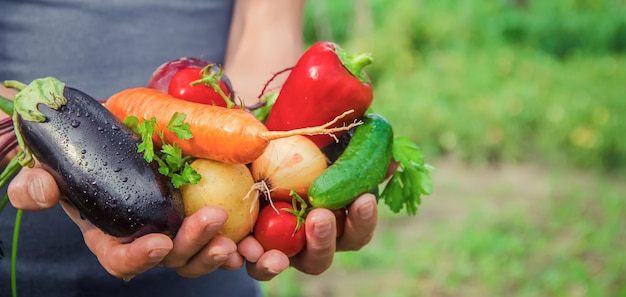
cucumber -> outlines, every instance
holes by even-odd
[[[322,174],[315,179],[309,188],[308,197],[311,206],[318,208],[338,209],[346,206],[352,202],[360,195],[370,191],[378,186],[385,178],[388,167],[392,157],[393,130],[388,120],[379,114],[371,113],[363,117],[363,124],[357,127],[352,138],[344,151],[333,164],[328,167]]]

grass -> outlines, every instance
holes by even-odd
[[[426,200],[418,217],[399,216],[388,212],[382,207],[381,222],[374,240],[361,251],[337,254],[334,265],[327,273],[320,276],[306,276],[292,270],[263,285],[267,296],[553,296],[626,296],[626,256],[621,252],[626,246],[626,202],[623,198],[626,185],[614,177],[546,168],[540,165],[536,170],[513,168],[504,169],[465,167],[457,162],[454,166],[442,165],[436,179],[438,192]],[[442,178],[462,176],[475,173],[475,181],[463,185]],[[528,191],[528,186],[536,186],[540,190]]]

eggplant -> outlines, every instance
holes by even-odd
[[[348,132],[341,135],[336,142],[332,142],[321,149],[322,153],[327,157],[327,162],[329,166],[334,163],[345,150],[350,142],[354,133],[355,128],[351,128]]]
[[[159,173],[155,161],[149,164],[137,150],[141,138],[122,123],[100,103],[96,99],[53,78],[44,78],[32,82],[16,95],[14,123],[22,151],[22,164],[33,163],[29,159],[30,153],[53,175],[64,197],[79,210],[82,216],[106,233],[119,238],[136,238],[145,234],[158,232],[173,237],[182,223],[184,216],[184,208],[180,192],[174,188],[167,177]]]

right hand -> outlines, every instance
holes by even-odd
[[[8,192],[10,200],[14,207],[25,210],[38,211],[53,207],[60,202],[65,211],[81,230],[86,244],[102,265],[110,274],[116,277],[127,280],[158,265],[171,268],[184,277],[197,277],[211,272],[219,268],[224,269],[237,269],[243,266],[243,259],[237,251],[237,246],[232,240],[216,235],[218,231],[227,219],[227,214],[223,209],[216,207],[205,207],[187,218],[186,217],[174,240],[163,234],[155,233],[145,235],[129,243],[122,243],[116,238],[106,234],[86,220],[81,218],[77,209],[63,199],[58,187],[53,177],[42,168],[37,166],[33,168],[22,168],[9,185]]]

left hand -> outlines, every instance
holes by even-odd
[[[307,244],[304,250],[297,255],[290,258],[281,252],[276,250],[264,251],[260,244],[253,236],[249,236],[238,244],[238,252],[247,259],[247,271],[250,276],[261,281],[270,280],[291,266],[304,273],[315,275],[321,274],[331,266],[336,251],[356,251],[368,244],[372,238],[377,224],[377,208],[375,195],[367,193],[362,195],[349,206],[344,233],[340,238],[336,238],[336,225],[335,216],[329,209],[315,209],[307,215],[305,225]]]

